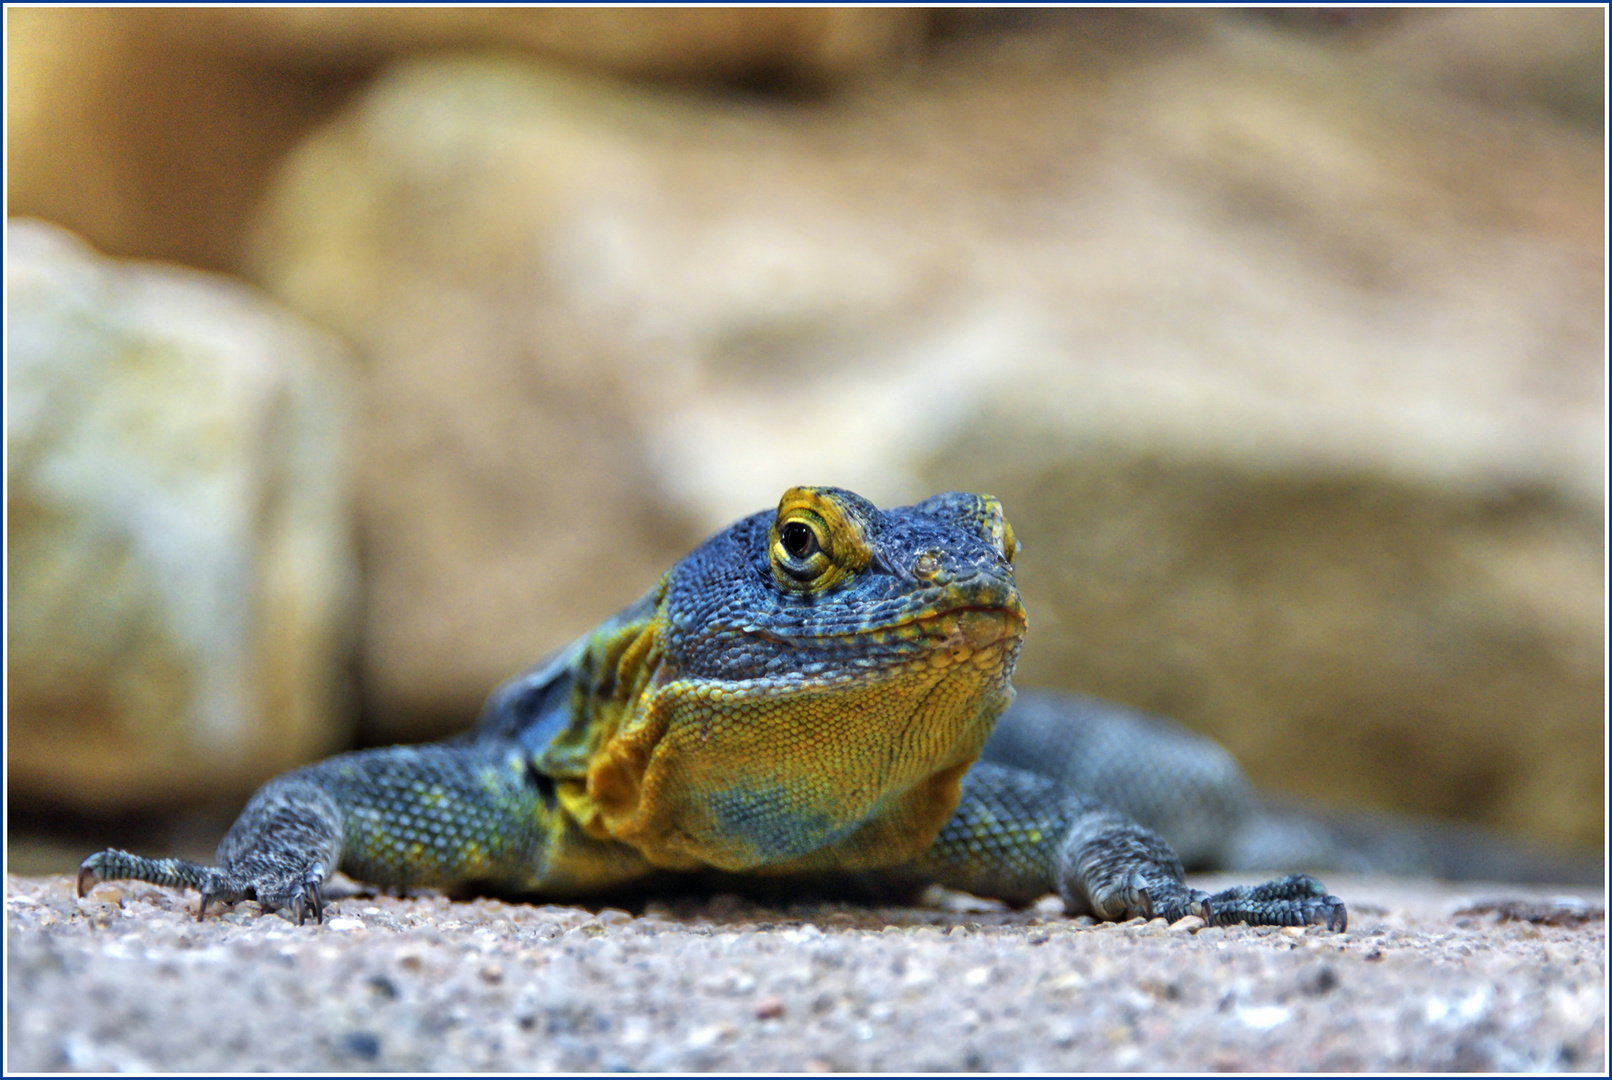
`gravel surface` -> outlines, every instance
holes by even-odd
[[[1065,919],[1054,897],[1016,913],[960,894],[931,890],[923,907],[866,907],[830,902],[767,907],[730,895],[652,903],[639,912],[349,893],[331,904],[325,926],[296,926],[247,902],[194,922],[195,895],[132,883],[103,884],[78,901],[68,877],[6,877],[8,1071],[65,1070],[291,1071],[480,1070],[874,1071],[1351,1070],[1606,1070],[1607,982],[1604,891],[1329,879],[1351,907],[1349,932],[1168,926],[1161,921],[1108,925]]]

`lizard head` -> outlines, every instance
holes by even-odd
[[[632,844],[657,865],[788,872],[827,864],[846,869],[903,863],[926,848],[958,803],[961,780],[1012,697],[1011,678],[1027,623],[1011,567],[1017,544],[998,501],[990,496],[949,493],[887,512],[841,489],[798,487],[785,492],[776,510],[752,515],[711,538],[664,577],[654,615],[616,654],[633,658],[635,692],[590,751],[585,800],[598,832]]]

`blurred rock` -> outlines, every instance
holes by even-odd
[[[1499,5],[1434,7],[1265,7],[1233,9],[1226,17],[1261,20],[1306,33],[1330,36],[1340,48],[1356,51],[1369,64],[1381,65],[1383,74],[1397,83],[1442,95],[1450,103],[1464,98],[1479,107],[1509,111],[1533,109],[1591,131],[1599,132],[1604,125],[1606,80],[1605,63],[1606,13],[1604,7],[1528,7]]]
[[[426,739],[466,727],[492,687],[579,635],[653,585],[663,571],[703,536],[692,515],[661,500],[650,449],[633,411],[649,388],[626,385],[635,373],[555,289],[567,273],[530,217],[567,209],[563,195],[525,186],[550,182],[525,135],[536,99],[525,68],[471,64],[400,71],[399,78],[419,85],[390,105],[391,87],[302,159],[317,187],[341,205],[298,205],[312,190],[293,182],[285,191],[279,256],[265,255],[264,278],[296,307],[350,336],[365,357],[365,434],[359,484],[366,608],[362,668],[370,740]],[[559,153],[575,152],[582,176],[619,184],[621,152],[602,146],[586,124],[538,113]],[[605,84],[541,82],[586,111],[595,91],[605,112],[618,109],[617,91]],[[345,132],[378,142],[346,159]],[[422,134],[435,148],[419,155],[410,145]],[[538,161],[497,161],[507,149]],[[422,195],[434,208],[423,215],[414,200]]]
[[[402,54],[457,49],[524,50],[611,72],[683,81],[776,83],[801,89],[825,89],[888,65],[915,47],[928,24],[921,9],[743,8],[108,8],[7,8],[8,212],[44,218],[74,229],[108,254],[166,259],[211,269],[234,268],[249,207],[259,198],[265,178],[289,148],[389,58]]]
[[[1509,109],[1535,107],[1593,131],[1602,131],[1605,115],[1606,72],[1605,63],[1606,8],[1598,7],[1523,8],[1474,6],[1422,11],[1419,18],[1405,20],[1371,47],[1371,56],[1405,82],[1455,94],[1485,106]]]
[[[829,84],[868,72],[913,49],[924,33],[928,15],[920,8],[743,7],[547,7],[434,7],[214,8],[169,18],[185,32],[203,36],[217,48],[240,48],[309,63],[350,62],[355,58],[380,58],[429,49],[521,49],[588,68],[627,76],[707,82],[752,80],[812,86]]]
[[[366,72],[349,68],[287,70],[263,59],[173,36],[170,27],[201,13],[170,9],[41,7],[7,9],[7,212],[46,219],[74,230],[106,254],[169,260],[220,271],[234,266],[244,225],[268,175],[291,146],[346,96]]]
[[[1021,578],[1033,619],[1023,681],[1086,690],[1175,716],[1229,744],[1263,787],[1465,818],[1540,837],[1597,843],[1602,832],[1603,149],[1597,137],[1524,111],[1486,110],[1392,75],[1370,51],[1246,22],[1084,11],[979,45],[965,40],[921,66],[818,103],[680,97],[501,60],[401,64],[292,159],[258,231],[253,273],[285,301],[348,334],[367,356],[372,397],[362,510],[371,587],[365,633],[366,684],[388,733],[464,724],[490,686],[636,596],[702,532],[772,503],[790,483],[839,483],[888,504],[956,486],[1003,496],[1025,546]]]
[[[56,806],[92,811],[164,806],[212,795],[239,795],[274,773],[341,747],[352,729],[348,675],[355,579],[346,454],[350,392],[342,347],[239,284],[179,268],[105,261],[66,233],[38,222],[8,223],[8,780],[11,805]]]

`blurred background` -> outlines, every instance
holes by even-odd
[[[1225,743],[1266,792],[1477,823],[1548,848],[1605,844],[1605,12],[1602,8],[1278,9],[311,9],[7,8],[7,810],[11,870],[61,873],[107,842],[206,857],[254,785],[289,766],[349,747],[434,738],[467,727],[491,688],[634,599],[704,535],[799,484],[840,484],[889,506],[953,488],[998,495],[1024,544],[1019,575],[1032,623],[1018,682],[1084,691],[1168,715]]]

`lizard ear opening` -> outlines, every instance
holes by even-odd
[[[821,592],[841,584],[868,565],[873,554],[862,516],[856,506],[842,502],[837,489],[796,487],[785,492],[769,532],[769,553],[773,578],[789,591],[810,593]]]

